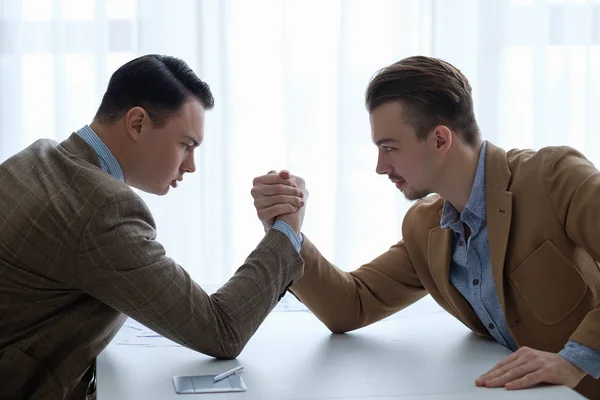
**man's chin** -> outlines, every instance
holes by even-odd
[[[408,189],[409,190],[404,190],[400,189],[404,196],[408,201],[417,201],[422,199],[426,197],[431,193],[427,191],[416,191]]]
[[[147,193],[156,195],[161,196],[162,196],[166,195],[169,191],[171,187],[168,184],[167,186],[158,188],[154,187],[146,187],[131,185],[137,189]]]
[[[163,196],[167,194],[170,190],[171,187],[169,186],[167,186],[160,191],[157,191],[153,193],[159,196]]]

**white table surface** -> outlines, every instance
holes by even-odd
[[[426,298],[403,312],[365,328],[342,335],[332,335],[321,322],[308,312],[272,312],[236,360],[217,360],[177,345],[163,337],[139,337],[148,333],[143,326],[130,319],[104,352],[97,358],[98,400],[142,399],[146,400],[191,399],[219,400],[240,399],[280,400],[305,399],[333,400],[400,399],[427,400],[450,399],[536,399],[555,400],[582,399],[577,393],[565,387],[547,386],[520,391],[479,388],[474,385],[475,379],[509,354],[509,350],[495,343],[478,337]],[[218,374],[240,364],[244,365],[243,377],[248,391],[235,393],[178,395],[174,392],[172,376]]]

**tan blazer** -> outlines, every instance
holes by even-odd
[[[486,153],[486,206],[489,241],[494,280],[508,326],[517,344],[556,353],[571,339],[600,352],[600,172],[579,153],[568,147],[545,148],[537,152],[512,150],[508,153],[488,142]],[[397,312],[429,293],[447,311],[479,335],[490,337],[469,304],[449,281],[452,231],[439,227],[443,200],[436,194],[418,202],[407,212],[403,224],[403,240],[371,262],[350,273],[341,271],[324,259],[306,237],[301,254],[306,263],[304,277],[293,284],[291,290],[334,332],[344,332],[362,327]],[[589,397],[600,398],[600,381],[587,376],[578,389]]]
[[[186,271],[165,255],[165,250],[156,240],[154,221],[144,202],[129,187],[102,171],[92,148],[75,134],[61,144],[42,139],[0,165],[0,399],[42,399],[85,398],[86,382],[82,378],[95,358],[108,344],[125,321],[127,315],[165,336],[191,349],[217,357],[229,358],[236,357],[292,281],[302,275],[303,262],[285,235],[272,229],[229,282],[210,297],[190,277]]]

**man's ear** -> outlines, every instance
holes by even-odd
[[[141,107],[133,107],[125,114],[124,119],[126,130],[130,138],[135,141],[139,140],[142,134],[145,125],[151,122],[148,113]]]
[[[453,135],[451,131],[447,126],[443,125],[436,126],[432,135],[431,135],[435,151],[445,154],[450,150],[452,143],[453,139]]]

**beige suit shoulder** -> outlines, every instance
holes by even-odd
[[[512,170],[513,167],[520,165],[546,166],[547,162],[560,158],[566,155],[572,155],[581,158],[585,158],[585,156],[574,148],[567,146],[548,146],[538,149],[540,150],[524,149],[512,149],[506,152],[507,161]]]

